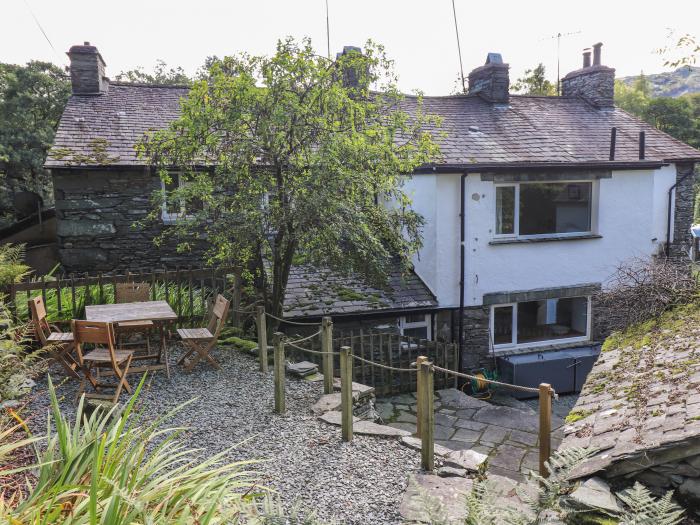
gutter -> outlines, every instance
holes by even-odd
[[[669,163],[664,161],[597,161],[593,162],[522,162],[500,163],[481,163],[431,164],[415,169],[414,173],[450,173],[461,172],[466,173],[523,171],[589,170],[591,169],[638,170],[657,169]]]
[[[690,176],[694,174],[694,165],[688,172],[678,180],[669,188],[668,193],[667,225],[666,237],[665,250],[665,254],[666,258],[669,258],[670,254],[671,223],[672,219],[672,207],[673,193],[676,188],[686,179]]]

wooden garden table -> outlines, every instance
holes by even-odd
[[[85,306],[86,319],[90,321],[110,322],[115,323],[129,321],[152,321],[158,325],[160,333],[160,353],[134,356],[134,359],[147,359],[158,358],[158,364],[145,366],[133,369],[134,372],[166,369],[166,377],[170,378],[165,331],[165,325],[178,319],[177,315],[166,301],[154,301],[112,304]]]

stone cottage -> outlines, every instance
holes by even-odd
[[[700,152],[613,106],[614,69],[601,64],[601,46],[596,44],[593,59],[586,51],[583,66],[562,79],[562,97],[510,95],[508,66],[496,52],[469,74],[469,92],[463,95],[423,97],[424,111],[442,117],[441,135],[435,135],[443,154],[440,162],[422,167],[406,177],[406,189],[413,199],[413,208],[425,217],[424,246],[415,259],[415,274],[435,301],[429,317],[418,319],[432,337],[442,331],[459,344],[462,367],[508,365],[514,374],[510,379],[525,385],[555,380],[564,373],[576,375],[578,359],[570,350],[584,347],[593,356],[598,338],[592,294],[606,285],[617,264],[631,257],[685,256],[692,243],[688,231],[692,221],[694,163],[700,160]],[[149,265],[188,265],[188,257],[167,246],[155,249],[150,242],[178,211],[176,202],[163,207],[160,224],[133,227],[148,211],[150,194],[162,185],[133,148],[147,130],[163,128],[179,115],[179,100],[187,95],[187,87],[143,85],[111,82],[105,77],[105,63],[95,46],[84,44],[69,49],[73,90],[46,164],[53,176],[57,214],[58,250],[65,268],[78,271]],[[415,110],[417,98],[407,95],[403,103],[408,112]],[[546,361],[548,366],[535,366],[517,360]]]

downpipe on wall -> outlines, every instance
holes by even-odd
[[[465,282],[465,266],[466,262],[465,251],[465,199],[466,181],[467,173],[462,173],[460,181],[460,293],[459,316],[458,353],[458,370],[462,371],[462,358],[464,338],[464,304]]]

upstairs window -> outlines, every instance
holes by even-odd
[[[572,235],[590,233],[592,228],[592,182],[568,182],[564,183],[521,183],[496,186],[496,236],[533,237],[559,235]]]

